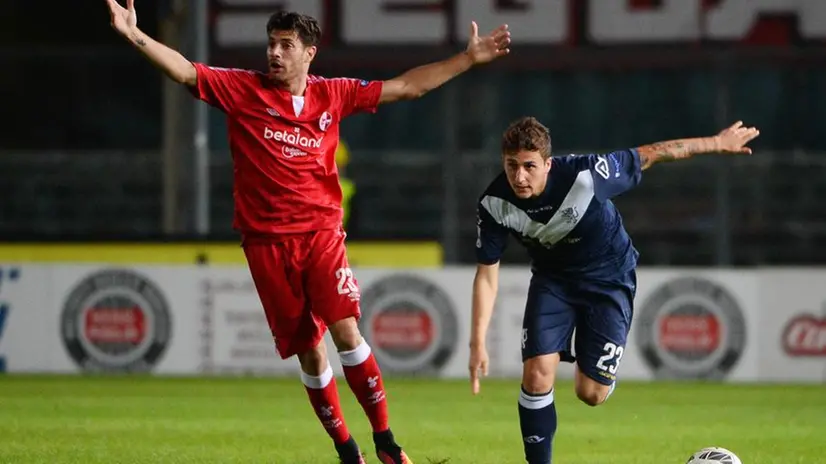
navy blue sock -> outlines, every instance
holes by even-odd
[[[519,411],[520,423],[526,460],[528,464],[550,464],[552,455],[552,442],[557,426],[557,417],[554,400],[553,389],[549,392],[544,394],[528,394],[523,387],[519,399]]]

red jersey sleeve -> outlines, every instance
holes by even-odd
[[[241,98],[255,77],[255,73],[248,70],[214,67],[199,63],[193,63],[197,72],[197,84],[190,87],[191,93],[197,98],[217,108],[226,113],[232,113],[236,104]]]
[[[338,78],[331,81],[335,86],[337,95],[340,101],[342,113],[341,116],[343,118],[357,112],[363,112],[376,113],[379,102],[383,85],[383,81],[371,81],[348,78]]]

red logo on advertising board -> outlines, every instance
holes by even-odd
[[[826,356],[826,317],[819,317],[809,314],[804,314],[796,317],[789,321],[783,332],[782,341],[783,347],[785,351],[789,356],[800,357],[815,357]]]
[[[662,317],[660,322],[659,343],[662,348],[674,352],[687,352],[700,353],[707,355],[717,350],[720,344],[721,336],[721,324],[717,316],[713,314],[705,314],[701,315],[670,315]]]

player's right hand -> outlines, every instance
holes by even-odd
[[[134,5],[134,0],[126,0],[126,9],[119,4],[119,0],[106,0],[109,7],[111,19],[111,26],[121,34],[125,36],[136,29],[137,29],[137,17]]]
[[[469,365],[472,392],[474,395],[478,394],[480,390],[480,373],[483,377],[488,375],[488,370],[489,360],[488,353],[484,345],[471,346]]]

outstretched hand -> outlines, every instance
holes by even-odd
[[[744,127],[742,121],[737,121],[736,123],[720,132],[717,136],[719,144],[719,150],[721,153],[736,154],[752,154],[751,148],[744,146],[749,142],[759,136],[759,130],[753,127]]]
[[[134,5],[134,0],[126,0],[126,9],[119,4],[119,0],[106,0],[110,11],[111,21],[111,26],[122,35],[125,36],[137,28],[137,17]]]
[[[474,64],[483,64],[510,53],[509,46],[511,42],[510,33],[506,24],[499,27],[494,30],[488,35],[480,37],[478,31],[478,26],[476,22],[471,22],[471,32],[466,51]]]

